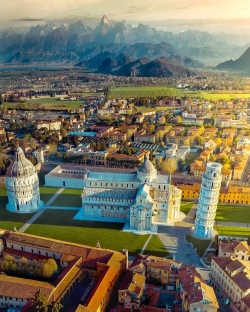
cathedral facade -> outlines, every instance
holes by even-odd
[[[82,212],[83,218],[95,220],[98,219],[103,221],[116,218],[118,222],[123,221],[127,223],[129,228],[133,230],[144,231],[151,231],[153,223],[172,224],[179,216],[182,191],[170,184],[170,180],[168,175],[158,174],[150,160],[146,159],[136,172],[132,173],[106,172],[86,172],[84,179],[84,186],[82,196]]]
[[[5,179],[6,186],[8,198],[8,203],[6,207],[9,211],[19,213],[30,213],[39,210],[43,203],[40,199],[39,181],[37,173],[34,167],[30,161],[26,158],[21,148],[19,146],[15,152],[15,156],[9,167],[8,167]]]

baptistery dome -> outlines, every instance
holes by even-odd
[[[35,173],[35,170],[32,164],[25,156],[22,149],[19,146],[16,150],[14,160],[13,160],[8,168],[6,175],[8,177],[26,177],[31,175]]]
[[[7,170],[5,180],[8,197],[7,209],[13,212],[22,213],[28,213],[33,212],[39,210],[43,203],[40,199],[39,181],[37,173],[32,164],[25,156],[21,148],[19,146],[16,150],[14,159]]]

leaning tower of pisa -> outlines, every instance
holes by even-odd
[[[222,178],[221,173],[222,165],[214,162],[207,163],[205,174],[203,174],[201,186],[200,194],[196,216],[194,230],[193,235],[198,238],[202,239],[211,238],[213,237],[213,232],[214,220],[216,215],[217,205],[219,197],[221,185]]]

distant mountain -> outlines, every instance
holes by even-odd
[[[125,57],[126,63],[131,62],[136,59],[147,58],[153,60],[162,57],[166,57],[180,63],[185,66],[195,68],[201,68],[205,65],[202,63],[184,55],[185,54],[178,53],[174,47],[170,43],[162,42],[158,44],[146,43],[139,43],[131,45],[124,46],[121,48],[117,44],[117,53],[110,52],[106,51],[98,53],[93,57],[82,63],[86,66],[91,69],[97,69],[102,63],[105,58],[114,59],[118,61]],[[100,50],[104,50],[104,46],[99,47],[101,48],[96,47],[95,49],[89,49],[90,53],[87,54],[88,56],[85,55],[84,59],[86,59],[89,55],[93,55]],[[113,50],[116,50],[113,45],[109,47]],[[110,49],[106,45],[105,48]],[[118,52],[120,54],[117,56]]]
[[[250,45],[250,35],[230,35],[222,33],[214,35],[198,30],[188,30],[179,34],[174,34],[168,31],[158,30],[152,27],[140,23],[135,28],[125,22],[125,20],[121,21],[110,20],[105,14],[97,27],[91,28],[81,21],[74,21],[69,23],[61,21],[55,21],[42,25],[32,26],[27,33],[19,34],[11,29],[4,32],[0,33],[0,62],[22,62],[23,58],[22,55],[28,54],[28,58],[30,62],[42,62],[52,59],[64,60],[70,62],[74,59],[81,61],[89,61],[98,54],[108,52],[118,54],[124,54],[134,59],[138,59],[146,57],[152,60],[163,57],[167,57],[184,65],[189,66],[194,68],[201,67],[201,63],[212,64],[216,64],[228,58],[234,59],[238,57],[243,53],[246,44]],[[90,68],[97,68],[100,62],[90,64]],[[41,60],[44,54],[45,59]],[[57,56],[61,53],[62,57]],[[53,54],[49,57],[49,53]]]
[[[232,60],[227,61],[216,66],[216,69],[220,70],[237,71],[245,71],[250,72],[250,46],[238,59],[234,61]]]
[[[104,60],[102,64],[99,68],[97,72],[105,74],[109,74],[125,76],[129,76],[132,74],[136,74],[137,76],[154,77],[178,77],[189,76],[193,74],[193,71],[176,62],[165,57],[161,57],[152,61],[148,58],[141,58],[135,61],[129,62],[122,65],[116,60],[108,58]]]

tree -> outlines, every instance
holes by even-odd
[[[54,259],[50,258],[51,259],[48,259],[46,263],[52,268],[53,272],[56,272],[58,268],[56,261]]]
[[[62,127],[61,126],[60,132],[62,136],[62,137],[66,137],[68,134],[66,129]]]
[[[183,144],[187,146],[191,145],[190,144],[190,142],[189,138],[188,138],[184,140]]]
[[[177,168],[177,163],[175,159],[173,158],[169,158],[165,160],[161,163],[160,168],[163,172],[173,173],[176,172]]]
[[[182,122],[182,117],[178,115],[176,119],[176,121],[178,124]]]
[[[63,307],[60,303],[48,302],[48,295],[43,292],[44,291],[40,290],[36,292],[34,297],[32,306],[27,310],[30,312],[59,312]]]
[[[43,277],[47,278],[52,276],[53,275],[53,271],[51,267],[48,263],[45,263],[42,270]]]

